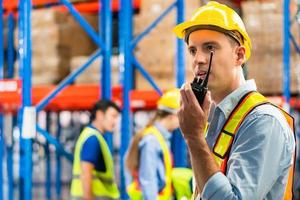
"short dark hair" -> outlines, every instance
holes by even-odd
[[[115,109],[119,112],[121,112],[121,110],[119,106],[117,104],[110,100],[102,99],[98,101],[94,104],[94,105],[91,111],[90,121],[93,122],[91,121],[95,120],[96,116],[96,112],[99,111],[99,110],[104,112],[104,114],[107,110],[107,109],[111,107]]]

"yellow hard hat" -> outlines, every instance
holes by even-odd
[[[180,106],[180,94],[179,89],[175,88],[167,91],[161,96],[157,103],[157,108],[160,110],[166,111],[172,113],[176,113]]]
[[[195,10],[193,14],[191,19],[175,26],[174,31],[177,37],[181,38],[185,37],[187,29],[194,27],[201,29],[202,26],[204,30],[210,26],[210,27],[220,28],[215,30],[219,31],[222,29],[226,31],[236,31],[240,33],[242,37],[242,44],[245,48],[246,60],[250,59],[252,44],[251,46],[251,41],[246,31],[245,26],[242,20],[238,14],[234,10],[227,6],[214,1],[210,1],[205,5]]]

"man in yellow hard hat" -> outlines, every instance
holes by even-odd
[[[172,163],[172,158],[170,148],[171,133],[179,127],[178,118],[176,114],[179,107],[179,89],[171,89],[164,93],[157,102],[157,109],[154,117],[143,130],[135,135],[127,152],[126,165],[129,172],[131,173],[133,180],[127,188],[128,194],[131,200],[170,200],[172,197],[171,175],[173,166]]]
[[[251,41],[247,33],[242,20],[230,7],[211,1],[195,11],[191,19],[176,26],[174,31],[179,38],[183,38],[187,44],[189,53],[193,61],[193,74],[203,80],[209,72],[208,90],[203,103],[199,104],[190,83],[185,83],[180,90],[181,96],[181,106],[178,112],[180,127],[189,149],[196,186],[194,195],[198,199],[244,199],[248,200],[269,199],[292,199],[293,163],[293,156],[295,152],[295,145],[293,129],[293,118],[283,111],[270,103],[264,96],[257,92],[254,80],[245,80],[242,70],[243,65],[251,56]],[[210,73],[208,69],[211,52],[213,52]]]

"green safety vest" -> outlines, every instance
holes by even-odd
[[[163,137],[159,131],[153,126],[150,126],[143,131],[143,136],[150,134],[154,135],[158,141],[162,149],[164,159],[165,171],[165,186],[163,190],[159,193],[158,199],[161,200],[170,200],[172,196],[172,185],[171,181],[172,165],[172,161],[169,149]],[[127,187],[127,191],[129,196],[131,200],[142,200],[143,198],[142,192],[139,185],[138,178],[139,177],[134,177],[134,179],[132,183]]]
[[[172,176],[172,182],[175,198],[176,196],[176,200],[187,200],[191,199],[192,193],[192,182],[193,174],[192,169],[188,168],[173,168],[171,178]]]
[[[106,168],[106,172],[101,172],[94,169],[92,173],[93,173],[92,187],[92,191],[95,198],[100,200],[117,199],[119,198],[119,193],[117,185],[114,179],[114,168],[112,156],[106,142],[101,134],[96,130],[87,126],[82,132],[79,137],[76,144],[74,157],[73,168],[73,177],[71,185],[71,199],[82,199],[83,195],[83,188],[82,183],[80,179],[81,169],[80,162],[80,155],[82,147],[84,143],[88,138],[92,136],[96,136],[100,144],[103,155]]]

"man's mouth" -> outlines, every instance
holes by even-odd
[[[201,72],[197,72],[196,75],[198,77],[203,80],[205,79],[207,72],[203,71],[199,71]]]

